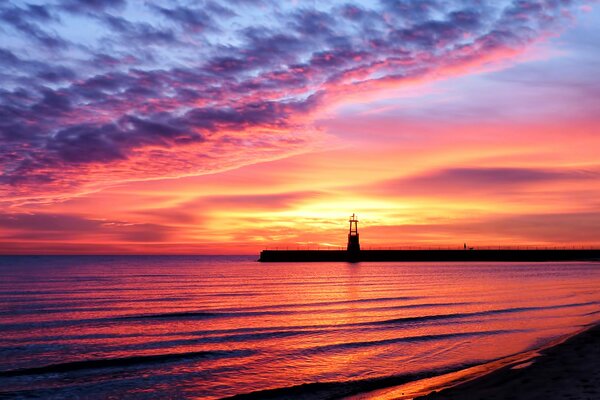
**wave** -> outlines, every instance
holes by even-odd
[[[314,382],[291,386],[261,390],[245,393],[223,398],[220,400],[268,400],[298,398],[304,398],[327,399],[342,398],[379,389],[401,385],[414,381],[433,377],[448,373],[455,372],[478,365],[477,363],[456,365],[443,369],[438,369],[425,372],[416,373],[346,381]]]
[[[217,311],[187,311],[164,313],[151,314],[129,315],[118,317],[116,319],[126,319],[130,320],[141,319],[193,319],[258,316],[273,315],[288,315],[302,313],[302,312],[290,310],[272,310],[278,306],[271,306],[266,309],[252,308],[224,309]],[[549,306],[527,307],[520,307],[464,313],[459,313],[398,318],[380,321],[354,324],[348,326],[357,325],[389,324],[407,322],[415,322],[453,318],[465,318],[475,316],[483,316],[496,314],[520,312],[563,308],[585,306],[598,304],[598,302],[589,302],[585,303],[579,303]],[[395,300],[408,298],[382,298],[378,299],[371,299],[329,302],[310,303],[302,304],[302,306],[307,306],[336,305],[341,303],[372,302]],[[419,308],[417,305],[401,305],[389,307],[390,309]],[[301,304],[292,305],[288,304],[280,307],[289,306],[300,306]],[[422,307],[431,306],[434,304],[429,304]],[[367,307],[364,311],[371,311]],[[384,310],[388,307],[380,307]]]
[[[386,297],[362,299],[347,300],[314,302],[302,303],[288,303],[268,305],[260,306],[244,307],[221,309],[224,311],[229,311],[236,312],[243,311],[262,310],[285,309],[312,307],[331,306],[347,304],[375,303],[382,302],[416,300],[423,298],[422,297],[408,296],[403,296],[401,297]],[[408,307],[411,305],[407,305],[404,307]]]
[[[258,340],[282,338],[295,336],[315,334],[322,333],[318,330],[278,330],[280,331],[263,332],[259,333],[237,334],[218,336],[196,339],[203,343],[239,342],[253,341]]]
[[[120,322],[124,320],[133,321],[156,320],[167,319],[165,320],[178,319],[182,320],[191,319],[205,319],[235,317],[240,317],[270,315],[288,315],[293,312],[281,311],[276,311],[232,312],[187,311],[178,312],[149,314],[136,314],[102,318],[86,318],[58,321],[50,321],[36,322],[38,321],[10,323],[2,325],[2,330],[26,330],[34,328],[48,328],[74,326],[79,326],[86,324]]]
[[[304,355],[317,352],[326,352],[332,350],[342,350],[378,346],[400,343],[444,340],[449,339],[498,335],[529,331],[527,330],[492,330],[488,331],[453,333],[443,334],[426,335],[403,337],[370,341],[352,342],[339,343],[308,348],[301,351]]]
[[[161,349],[164,351],[169,348],[176,348],[180,346],[193,346],[203,344],[207,344],[244,343],[255,341],[279,339],[284,338],[319,333],[319,331],[299,331],[289,330],[287,331],[279,331],[259,333],[247,334],[227,335],[192,338],[165,340],[148,342],[125,345],[119,348],[122,350],[135,351]]]
[[[128,315],[115,318],[116,319],[138,320],[151,319],[197,319],[214,318],[257,316],[268,315],[286,315],[291,314],[291,312],[283,311],[258,311],[236,312],[216,312],[194,311],[183,311],[181,312],[160,313],[154,314],[150,314]]]
[[[433,315],[406,317],[353,324],[358,326],[371,325],[382,325],[404,323],[434,321],[448,319],[457,319],[473,317],[478,317],[491,315],[506,314],[533,311],[578,307],[600,304],[599,302],[587,302],[583,303],[576,303],[559,305],[547,306],[523,307],[517,307],[482,311],[463,313],[457,313]]]
[[[213,318],[224,316],[229,316],[229,314],[225,313],[208,312],[200,311],[189,311],[187,312],[176,312],[168,313],[148,314],[130,315],[122,316],[114,318],[115,319],[127,320],[132,319],[159,319],[182,318],[194,318],[196,319]]]
[[[397,300],[411,300],[417,298],[407,297],[395,297],[393,298],[384,298],[325,302],[285,304],[262,307],[261,306],[253,307],[227,308],[216,311],[187,311],[164,313],[149,314],[129,315],[118,317],[116,319],[183,319],[190,318],[194,319],[228,317],[241,317],[271,315],[288,315],[315,312],[320,310],[295,311],[293,308],[326,306],[353,303],[367,303]],[[472,303],[424,303],[422,304],[399,305],[393,306],[368,307],[360,310],[364,311],[406,309],[467,304]]]
[[[180,335],[194,335],[198,336],[213,335],[234,335],[242,333],[242,334],[247,333],[251,335],[258,333],[268,333],[276,331],[287,331],[291,329],[300,332],[310,332],[314,333],[327,331],[338,330],[339,327],[343,328],[348,324],[336,325],[319,325],[314,324],[310,325],[285,325],[256,327],[247,327],[223,329],[204,330],[182,331],[177,332]],[[172,336],[172,333],[153,334],[152,336]]]
[[[37,343],[64,341],[94,340],[109,339],[118,339],[139,337],[139,334],[135,333],[118,333],[101,333],[58,335],[33,336],[25,337],[21,336],[14,338],[3,338],[2,342],[9,344],[13,344],[9,348],[15,348],[14,344],[18,345],[27,340],[34,341]],[[3,347],[0,347],[0,351],[8,348]]]
[[[182,361],[187,361],[197,359],[214,359],[223,358],[246,357],[257,353],[251,350],[218,350],[216,351],[202,351],[179,353],[148,355],[143,355],[124,357],[82,360],[55,364],[51,364],[39,367],[24,368],[4,371],[0,371],[0,377],[8,377],[70,372],[93,369],[110,368],[117,368],[135,366],[149,364],[157,364]]]
[[[343,381],[313,382],[296,385],[254,391],[223,398],[220,400],[268,400],[298,398],[337,399],[366,393],[381,389],[403,385],[404,384],[434,377],[459,373],[446,382],[459,382],[478,377],[508,365],[518,365],[525,359],[529,359],[540,351],[555,346],[564,341],[566,337],[564,336],[557,341],[546,343],[539,348],[483,362],[479,361],[452,364],[442,368],[400,375],[392,375],[381,377]],[[441,380],[437,384],[439,390]],[[468,371],[473,368],[477,368],[477,370]],[[434,385],[429,389],[435,389]]]
[[[367,326],[378,326],[408,323],[413,323],[457,319],[464,319],[474,317],[479,317],[491,315],[504,314],[551,309],[579,307],[600,304],[599,302],[587,302],[583,303],[575,303],[559,305],[530,307],[519,307],[481,311],[466,313],[459,313],[406,317],[383,320],[354,323],[348,323],[333,325],[323,325],[315,324],[288,326],[242,327],[226,329],[205,330],[184,332],[180,332],[180,334],[198,335],[202,336],[207,335],[226,335],[221,337],[225,339],[239,337],[239,338],[248,337],[249,339],[253,337],[260,337],[262,334],[269,335],[273,334],[277,336],[278,332],[289,332],[290,328],[298,334],[305,333],[309,334],[322,333],[328,331]],[[195,318],[206,318],[231,317],[249,315],[244,312],[216,313],[212,313],[198,312]],[[148,315],[143,317],[152,318],[174,318],[179,316],[171,316],[178,313],[164,314]],[[194,317],[195,312],[187,313],[189,317]],[[127,318],[137,318],[141,316],[133,316]],[[171,334],[166,335],[154,335],[157,336],[171,336]],[[585,315],[591,315],[597,312],[593,312]],[[180,318],[186,318],[183,314]],[[387,307],[382,307],[382,309],[387,309]],[[266,312],[268,316],[271,312]],[[409,309],[413,306],[407,306]],[[397,306],[401,308],[404,306]]]
[[[308,313],[312,311],[277,310],[233,311],[235,309],[220,309],[213,311],[181,311],[165,313],[125,315],[105,318],[86,318],[60,321],[22,322],[3,324],[2,329],[6,331],[19,330],[27,330],[33,328],[48,328],[72,326],[87,324],[119,322],[124,320],[133,321],[158,320],[197,320],[219,318],[230,318],[263,316],[286,315]],[[518,307],[461,313],[441,314],[395,318],[383,320],[341,324],[332,326],[318,325],[293,326],[294,329],[315,329],[340,328],[366,326],[388,325],[458,319],[523,312],[590,306],[600,304],[597,300],[589,302],[562,304],[546,306]],[[333,302],[305,303],[309,305],[337,304],[348,302],[375,302],[402,299],[401,297],[370,299]],[[269,330],[291,328],[290,325],[282,327],[268,327]],[[400,309],[404,306],[398,305]],[[368,307],[365,311],[369,311]]]

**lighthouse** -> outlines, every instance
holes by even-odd
[[[357,225],[358,221],[354,213],[350,218],[349,222],[350,224],[349,232],[348,236],[347,251],[348,255],[352,258],[354,258],[359,255],[360,250],[359,237]]]

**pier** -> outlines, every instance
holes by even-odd
[[[263,262],[415,262],[536,262],[563,261],[600,261],[600,249],[593,248],[472,248],[465,245],[459,249],[393,249],[365,250],[360,248],[358,229],[358,220],[354,213],[349,220],[350,226],[346,250],[262,250],[258,261]]]

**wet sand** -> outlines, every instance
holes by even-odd
[[[479,378],[424,396],[415,398],[421,400],[446,400],[451,399],[470,400],[479,399],[532,400],[538,399],[549,400],[559,399],[586,400],[595,400],[600,399],[600,325],[597,325],[555,346],[541,351],[539,356],[519,364],[506,366]]]

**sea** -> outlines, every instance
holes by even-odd
[[[600,262],[520,263],[258,263],[255,256],[0,256],[0,398],[79,399],[216,399],[234,396],[239,399],[286,398],[341,398],[456,371],[536,349],[600,321]]]

